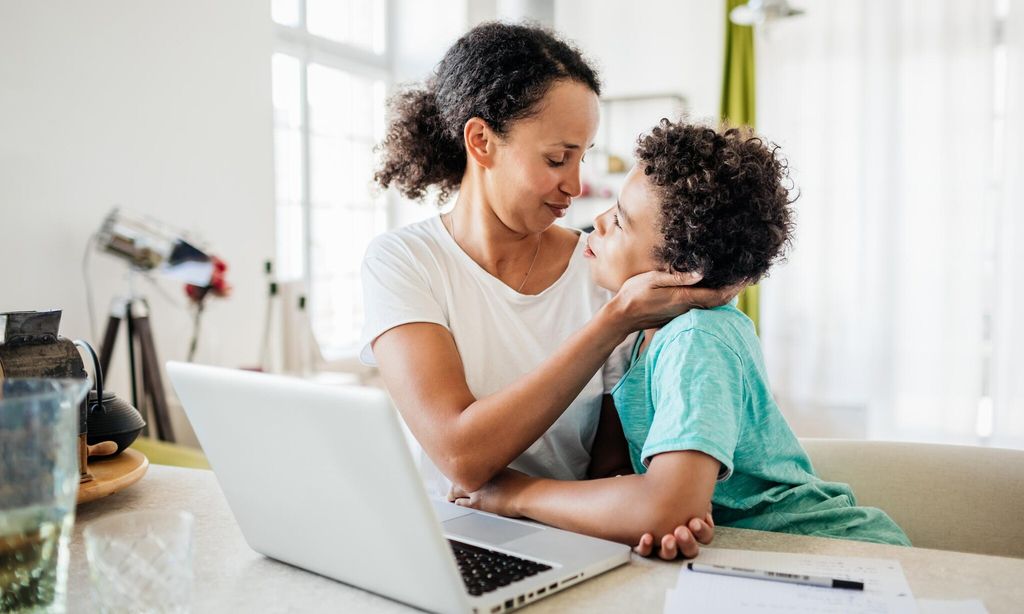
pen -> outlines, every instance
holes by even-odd
[[[730,567],[718,565],[695,563],[691,563],[687,565],[689,569],[696,572],[716,574],[755,579],[768,580],[824,587],[858,590],[864,590],[864,583],[856,581],[837,579],[825,577],[772,571]]]

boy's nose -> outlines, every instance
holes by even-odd
[[[606,227],[608,215],[611,210],[610,209],[601,213],[595,218],[594,223],[595,233],[600,235],[604,234]]]

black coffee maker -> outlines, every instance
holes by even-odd
[[[76,342],[59,336],[58,331],[62,312],[57,310],[0,313],[0,378],[27,378],[31,377],[84,379],[88,376],[78,347],[85,348],[93,362],[97,387],[87,395],[79,410],[79,455],[80,479],[83,483],[92,479],[88,471],[89,446],[112,440],[117,446],[112,454],[118,454],[131,444],[145,426],[144,420],[134,407],[103,389],[99,363],[91,346],[81,341]]]

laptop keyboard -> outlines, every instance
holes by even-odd
[[[508,585],[552,568],[547,565],[449,539],[455,555],[458,567],[468,590],[471,595],[478,596]]]

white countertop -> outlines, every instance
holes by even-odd
[[[93,611],[82,531],[92,520],[110,512],[155,509],[180,509],[192,512],[196,519],[195,586],[193,612],[335,612],[339,611],[406,612],[417,611],[406,606],[262,556],[247,546],[212,472],[153,465],[139,483],[122,492],[79,507],[74,531],[69,586],[68,611],[72,613]],[[725,528],[718,529],[714,547],[894,559],[900,560],[915,597],[939,599],[981,598],[991,614],[1020,612],[1024,601],[1024,559],[1007,558]],[[633,562],[525,608],[532,612],[662,612],[666,589],[675,586],[680,563],[634,558]]]

